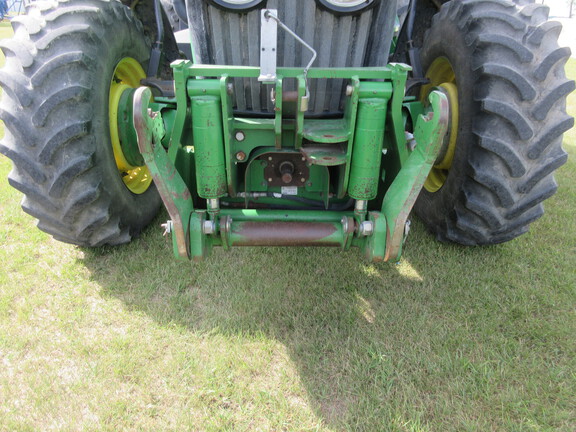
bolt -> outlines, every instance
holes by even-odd
[[[405,137],[407,141],[407,146],[410,151],[414,151],[417,145],[417,143],[413,134],[409,132],[406,131],[405,133]]]
[[[343,231],[345,234],[348,230],[348,225],[349,227],[348,221],[348,217],[344,216],[343,216],[341,220],[341,223],[343,227]]]
[[[214,221],[210,220],[205,220],[203,223],[203,225],[202,230],[204,234],[209,235],[214,233],[215,231],[215,225]]]
[[[303,176],[300,180],[303,184],[306,180]]]
[[[272,178],[268,178],[268,182],[272,182],[273,179]]]
[[[241,162],[245,160],[246,158],[246,154],[242,151],[240,151],[236,153],[236,159]]]
[[[161,227],[164,229],[163,236],[165,236],[171,233],[172,231],[173,224],[171,220],[169,220],[162,224],[161,223]]]
[[[270,155],[268,158],[269,161],[272,161],[273,159]]]
[[[404,231],[404,237],[406,238],[408,235],[410,231],[411,225],[411,221],[409,220],[407,220],[405,224]]]
[[[347,85],[346,90],[346,96],[350,96],[352,95],[354,90],[353,86],[349,85]]]
[[[245,138],[245,134],[241,131],[237,131],[235,134],[235,139],[240,142],[242,142]]]
[[[230,83],[227,86],[227,91],[228,95],[232,95],[233,93],[233,85],[234,84]]]
[[[373,228],[374,230],[373,222],[369,221],[364,221],[360,223],[359,228],[359,235],[362,236],[369,236],[373,234]]]

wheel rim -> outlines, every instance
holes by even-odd
[[[457,142],[457,137],[459,113],[458,104],[458,90],[454,71],[448,59],[444,57],[439,57],[434,60],[426,72],[426,76],[431,82],[422,88],[421,96],[421,100],[425,101],[429,93],[435,88],[439,89],[445,93],[449,100],[450,112],[450,117],[449,132],[446,137],[440,154],[429,174],[424,184],[424,188],[429,192],[436,192],[443,186],[446,180],[453,161]]]
[[[134,166],[129,163],[123,153],[120,141],[118,126],[118,119],[119,103],[123,92],[131,88],[136,88],[140,86],[140,80],[146,77],[144,70],[136,60],[127,56],[121,60],[115,68],[111,80],[109,96],[109,123],[111,143],[117,168],[126,187],[134,194],[142,194],[149,188],[152,181],[152,177],[148,169],[145,165],[141,166]]]

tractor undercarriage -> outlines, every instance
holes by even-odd
[[[428,107],[403,95],[409,67],[399,64],[378,68],[317,68],[308,70],[305,78],[302,68],[279,68],[270,89],[275,105],[273,118],[236,117],[233,112],[233,78],[255,78],[261,75],[261,68],[199,65],[186,61],[173,62],[176,100],[158,98],[152,103],[150,90],[143,87],[132,93],[134,120],[139,147],[170,216],[166,229],[172,234],[176,256],[198,259],[206,255],[212,246],[333,246],[346,250],[353,246],[361,248],[370,261],[398,260],[407,229],[407,217],[438,154],[447,129],[449,112],[447,97],[440,91],[430,93]],[[344,110],[340,118],[306,119],[307,81],[337,79],[347,81]],[[297,92],[283,92],[283,82],[296,80]],[[405,132],[407,124],[414,124],[413,134]]]
[[[197,260],[207,256],[213,246],[333,246],[344,250],[359,247],[369,261],[396,261],[400,257],[412,210],[438,240],[473,246],[503,243],[526,233],[531,223],[543,216],[543,202],[557,191],[553,172],[566,161],[561,136],[574,125],[566,110],[566,96],[575,89],[563,70],[571,50],[557,46],[560,24],[547,21],[548,8],[530,1],[510,0],[441,1],[429,0],[143,0],[123,4],[117,0],[40,0],[29,3],[26,15],[13,19],[14,37],[1,45],[7,59],[0,74],[0,117],[6,128],[0,151],[15,163],[8,181],[24,194],[22,209],[38,220],[38,227],[60,241],[90,247],[128,243],[153,221],[163,203],[170,217],[163,227],[172,236],[175,256]]]

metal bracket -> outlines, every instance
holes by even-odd
[[[154,182],[172,221],[172,235],[175,255],[184,258],[190,258],[188,234],[191,213],[194,211],[191,194],[183,180],[161,144],[161,140],[165,133],[164,125],[160,113],[149,110],[149,103],[152,98],[151,90],[146,87],[140,87],[134,92],[133,107],[134,127],[136,131],[139,149],[152,175]]]
[[[280,20],[277,15],[277,10],[273,9],[262,9],[261,14],[261,72],[258,80],[267,83],[272,83],[276,78],[276,56],[277,34],[277,26],[279,26],[312,53],[312,57],[303,70],[303,75],[305,86],[305,95],[300,97],[299,105],[299,109],[303,112],[307,111],[309,102],[310,95],[307,78],[308,71],[317,57],[317,53],[312,46],[311,46]],[[269,55],[270,51],[274,54],[273,59],[270,57],[264,57],[265,53]],[[274,21],[274,28],[272,31],[269,27],[271,21]],[[270,40],[273,33],[274,41]],[[273,71],[271,66],[273,60]]]
[[[413,134],[417,144],[407,159],[385,195],[382,206],[382,212],[386,218],[387,226],[387,237],[384,261],[399,260],[405,235],[405,227],[407,219],[439,152],[448,127],[449,117],[449,105],[447,97],[439,91],[432,91],[429,96],[431,110],[425,115],[420,115],[416,122]]]
[[[277,50],[277,21],[270,16],[271,12],[275,17],[278,11],[274,9],[263,9],[261,12],[261,25],[260,48],[260,76],[258,77],[258,81],[269,84],[276,82]]]

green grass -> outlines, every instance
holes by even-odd
[[[572,431],[576,430],[576,131],[572,130],[565,137],[565,149],[571,154],[568,163],[558,171],[559,192],[546,203],[547,215],[533,225],[529,234],[504,245],[482,248],[468,248],[436,243],[416,220],[400,264],[365,264],[357,250],[345,253],[329,249],[238,248],[228,252],[217,249],[209,260],[199,264],[176,261],[158,226],[165,213],[139,239],[124,247],[90,250],[59,243],[35,228],[32,220],[19,209],[20,194],[6,184],[10,161],[0,156],[0,401],[0,430],[209,431],[341,431]],[[569,76],[576,78],[576,59],[568,61]],[[576,94],[570,95],[569,111],[576,115]]]

